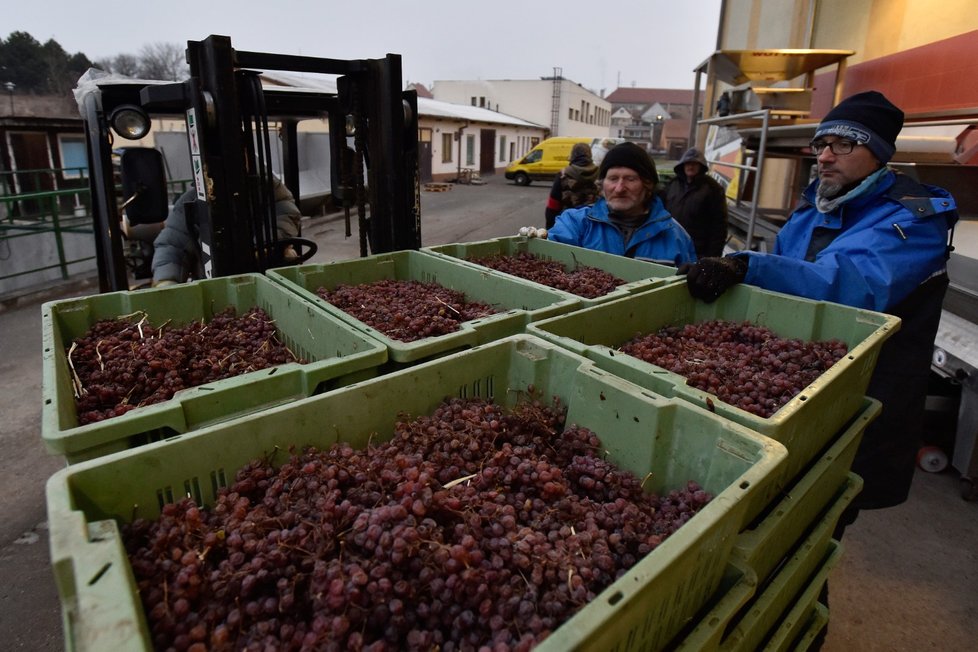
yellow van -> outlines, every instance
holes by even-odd
[[[505,179],[514,181],[518,185],[528,185],[534,180],[541,180],[551,182],[560,171],[569,164],[569,160],[572,147],[578,143],[585,143],[590,144],[596,139],[580,137],[552,137],[541,142],[528,152],[525,156],[509,165],[505,171]]]

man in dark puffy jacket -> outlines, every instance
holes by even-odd
[[[742,252],[725,258],[704,258],[688,269],[687,285],[692,296],[710,302],[738,282],[817,300],[825,300],[883,312],[902,318],[901,328],[883,344],[867,393],[883,403],[882,415],[866,429],[852,469],[864,479],[864,487],[840,522],[841,527],[854,521],[859,509],[878,509],[905,502],[914,472],[933,348],[948,280],[949,234],[958,218],[955,201],[945,189],[919,183],[888,168],[903,121],[903,112],[878,92],[870,91],[851,96],[830,111],[818,126],[810,146],[817,159],[818,177],[804,192],[802,202],[779,233],[772,253]]]
[[[163,228],[154,241],[154,253],[152,263],[153,287],[160,287],[203,277],[203,270],[200,258],[199,243],[193,225],[187,222],[186,205],[196,200],[196,187],[192,186],[175,201],[167,217]],[[290,238],[300,235],[301,214],[290,191],[278,177],[273,175],[273,188],[278,238]],[[296,256],[294,249],[288,248],[285,253],[286,260]]]
[[[545,211],[546,228],[550,229],[554,224],[557,216],[566,209],[589,205],[595,202],[599,194],[597,182],[599,167],[593,162],[590,145],[586,143],[576,143],[571,150],[570,162],[555,179],[548,198]]]
[[[702,153],[697,148],[689,148],[674,168],[676,175],[670,182],[665,191],[664,201],[666,208],[679,223],[683,226],[692,238],[698,257],[721,256],[727,237],[727,205],[724,191],[721,185],[707,174],[708,164]]]

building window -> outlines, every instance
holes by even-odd
[[[511,141],[510,145],[509,158],[510,161],[514,160],[515,156],[515,147],[516,143]]]
[[[505,161],[506,149],[506,136],[502,134],[499,138],[499,161]]]
[[[472,106],[476,106],[477,102],[476,99],[478,99],[474,96],[472,96],[471,99],[471,104]]]
[[[569,120],[573,120],[574,118],[574,110],[571,108],[569,108],[568,111],[568,118]]]
[[[454,133],[442,133],[442,143],[441,147],[442,151],[442,163],[449,163],[453,161]]]
[[[472,134],[468,134],[466,137],[466,166],[474,166],[475,148],[475,136]]]
[[[59,146],[64,179],[74,179],[87,177],[88,165],[87,151],[84,136],[72,134],[58,134]]]
[[[479,105],[481,108],[485,108],[486,104],[486,99],[484,96],[479,98]]]

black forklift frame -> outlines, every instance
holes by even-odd
[[[188,41],[187,58],[191,75],[186,82],[155,84],[141,82],[105,84],[85,97],[82,109],[88,153],[100,292],[129,289],[112,155],[112,136],[108,120],[115,108],[134,103],[153,116],[182,116],[186,121],[198,198],[192,205],[206,278],[265,271],[277,259],[263,255],[276,241],[268,143],[269,116],[281,123],[283,182],[298,200],[300,196],[297,124],[302,119],[328,117],[330,135],[331,185],[334,198],[347,207],[356,202],[359,216],[361,256],[421,247],[416,92],[401,90],[401,56],[389,53],[384,59],[342,60],[233,50],[229,36],[212,35],[201,41]],[[337,75],[337,93],[261,87],[260,70],[273,70]],[[347,147],[347,134],[352,130],[355,146]],[[366,167],[366,183],[358,172]]]

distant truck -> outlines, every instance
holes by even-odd
[[[514,181],[518,185],[528,185],[535,180],[551,182],[569,162],[571,150],[576,143],[590,143],[593,158],[596,164],[600,163],[608,149],[625,140],[620,138],[560,137],[553,137],[544,140],[530,150],[525,156],[509,165],[505,171],[505,179]]]

